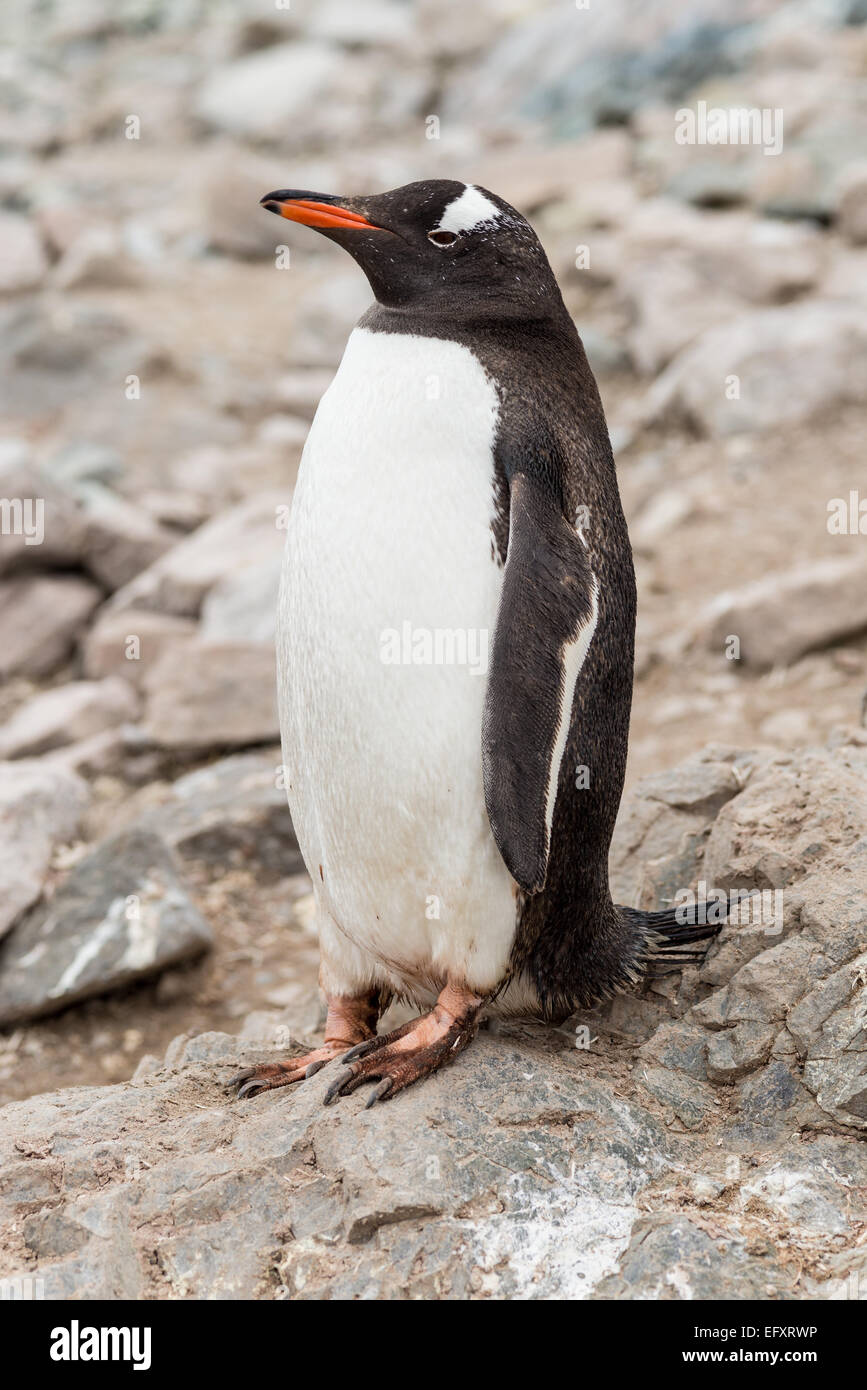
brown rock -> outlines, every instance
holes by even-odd
[[[149,609],[185,617],[197,616],[204,597],[222,576],[248,565],[261,562],[268,550],[280,553],[285,534],[277,525],[282,512],[288,505],[291,495],[269,492],[256,495],[222,513],[193,532],[113,596],[110,610]]]
[[[96,734],[134,719],[137,713],[137,698],[131,686],[118,677],[110,677],[100,681],[74,681],[40,693],[24,703],[0,729],[0,757],[11,758],[34,756]]]
[[[121,677],[138,687],[142,685],[146,676],[164,654],[170,651],[179,659],[182,650],[193,639],[197,627],[193,621],[163,613],[140,610],[116,612],[106,607],[99,614],[96,621],[86,634],[82,646],[84,672],[88,677],[99,678],[113,675]]]
[[[217,644],[197,643],[186,649],[184,662],[179,662],[171,651],[163,656],[145,678],[146,703],[144,725],[147,735],[162,747],[193,750],[217,747],[242,747],[275,740],[279,735],[276,701],[276,662],[272,647],[263,644],[236,642]]]
[[[83,578],[68,576],[59,577],[21,575],[0,582],[0,678],[18,674],[37,677],[50,674],[60,666],[70,653],[89,616],[102,599],[101,591]]]
[[[867,628],[867,558],[858,554],[811,563],[769,575],[741,589],[722,593],[707,610],[700,624],[702,644],[721,653],[732,636],[740,641],[740,660],[757,670],[789,665],[811,650],[846,640]]]

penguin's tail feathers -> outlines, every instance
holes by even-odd
[[[711,941],[719,934],[736,900],[727,898],[711,903],[699,901],[689,905],[649,911],[620,906],[618,910],[625,921],[634,928],[640,942],[640,966],[643,979],[657,978],[688,965],[700,964]]]

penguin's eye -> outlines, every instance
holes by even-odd
[[[444,230],[433,230],[428,233],[428,239],[434,244],[440,246],[451,246],[457,239],[457,234],[453,232]]]

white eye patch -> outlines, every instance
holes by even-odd
[[[446,207],[439,225],[435,230],[451,232],[456,234],[469,231],[484,223],[493,221],[501,215],[501,210],[473,185],[467,185],[462,193]]]

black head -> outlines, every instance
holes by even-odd
[[[449,180],[415,182],[376,196],[341,197],[298,190],[279,190],[268,194],[260,201],[269,211],[314,228],[346,249],[364,270],[378,302],[388,307],[412,307],[447,313],[469,312],[544,317],[562,304],[556,282],[538,238],[526,220],[503,200],[481,188]]]

